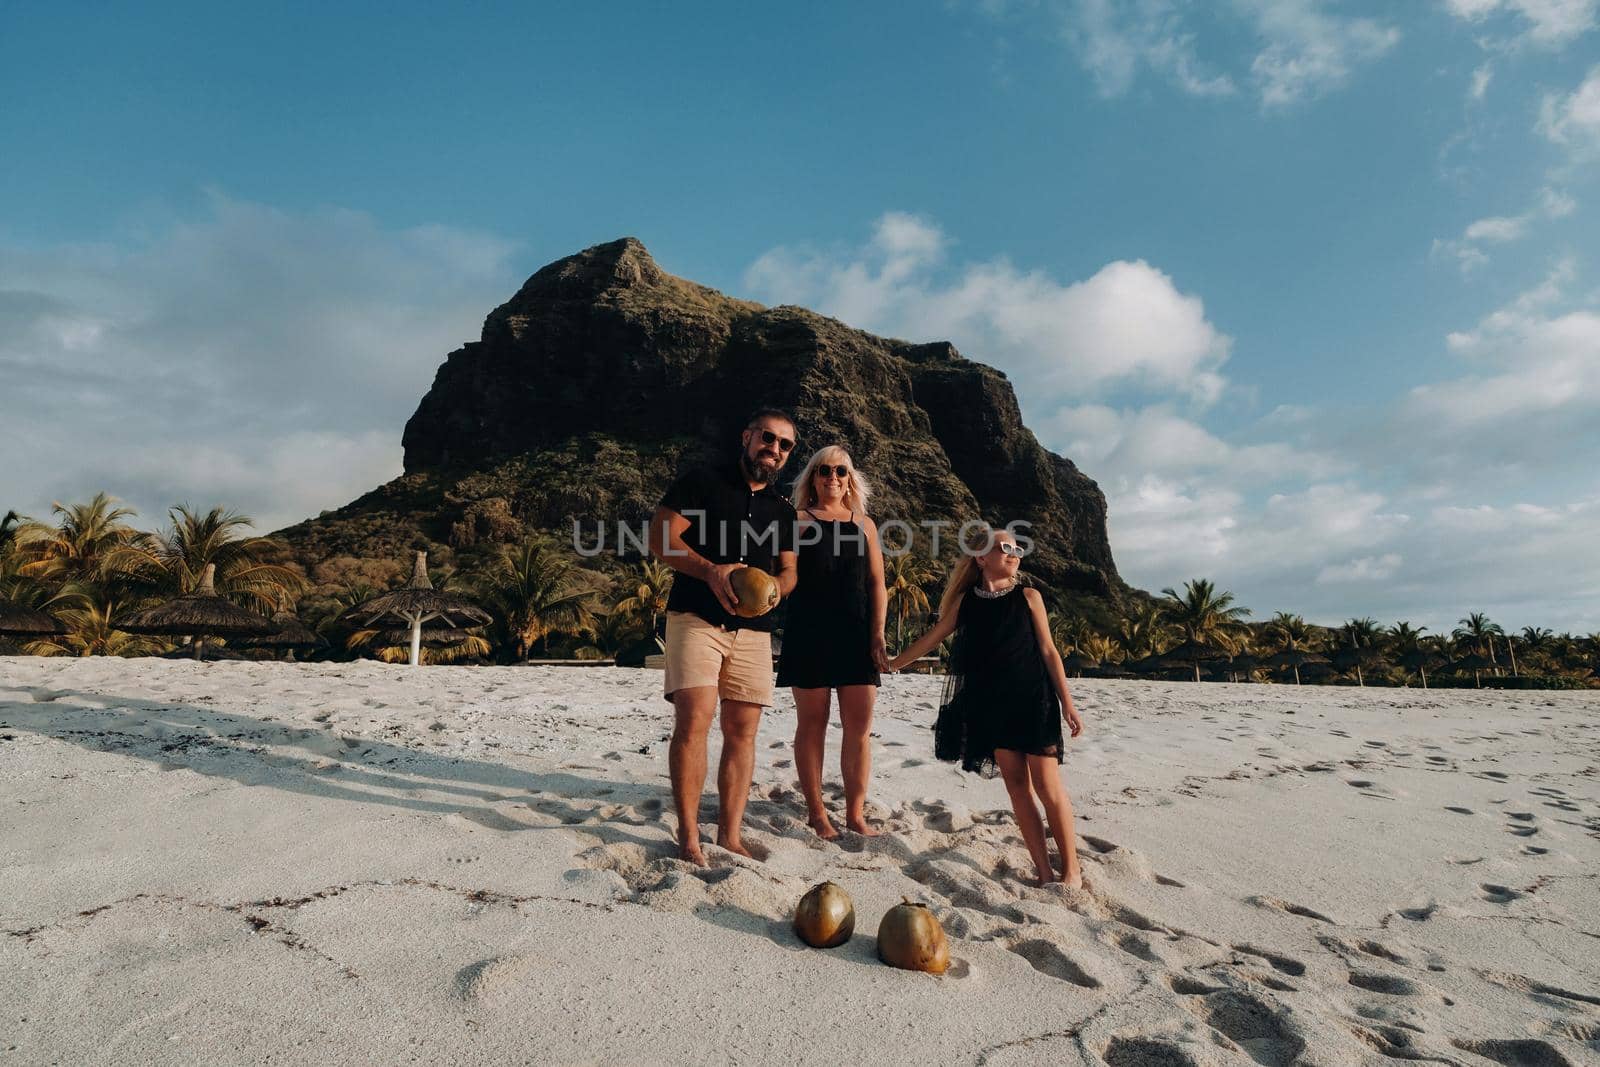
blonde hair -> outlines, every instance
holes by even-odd
[[[814,477],[817,467],[825,463],[831,464],[844,463],[849,467],[850,473],[847,480],[844,502],[853,514],[865,515],[871,490],[869,485],[857,468],[849,454],[841,445],[830,445],[820,449],[812,455],[795,483],[792,501],[797,511],[814,506],[818,499],[814,483]]]
[[[952,569],[939,603],[939,619],[944,619],[948,613],[955,611],[962,597],[981,580],[981,568],[978,561],[981,555],[986,555],[995,549],[998,535],[1003,533],[1015,540],[1015,535],[1008,530],[985,525],[985,547],[982,553],[974,553],[962,545],[962,555]],[[1016,577],[1019,584],[1029,584],[1027,577],[1019,571]]]

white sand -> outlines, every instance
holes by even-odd
[[[1375,1064],[1417,1058],[1464,1064],[1600,1063],[1600,698],[1594,695],[1081,681],[1074,686],[1089,728],[1067,760],[1089,892],[1031,890],[1012,872],[1031,870],[999,785],[932,761],[929,725],[941,678],[892,677],[880,696],[874,798],[890,835],[823,845],[806,831],[791,764],[792,710],[786,696],[764,722],[748,836],[760,864],[713,849],[710,871],[674,861],[664,765],[670,717],[653,671],[7,659],[0,669],[0,1063],[645,1062]],[[951,933],[956,964],[944,979],[886,969],[873,955],[877,918],[903,895],[930,903]],[[845,948],[803,948],[786,921],[805,888],[830,877],[855,897],[859,932]]]

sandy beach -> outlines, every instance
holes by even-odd
[[[764,720],[748,836],[759,863],[710,848],[711,868],[693,869],[673,856],[664,747],[671,719],[654,670],[401,667],[366,662],[316,665],[0,658],[0,1062],[755,1063],[1379,1064],[1405,1058],[1464,1064],[1600,1063],[1600,695],[1084,681],[1073,685],[1088,728],[1067,758],[1087,890],[1036,889],[1001,786],[932,760],[930,726],[942,678],[892,676],[879,696],[873,802],[885,836],[823,844],[807,831],[791,764],[792,705],[786,693]],[[877,918],[904,896],[933,906],[952,938],[953,969],[941,978],[888,969],[873,954]],[[805,888],[829,878],[846,887],[858,909],[858,935],[836,951],[804,948],[787,919]],[[826,772],[837,796],[837,750]]]

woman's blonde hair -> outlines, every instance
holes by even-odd
[[[797,511],[815,506],[818,498],[814,483],[814,475],[819,465],[845,463],[850,471],[843,503],[855,514],[865,515],[870,494],[870,486],[857,468],[849,454],[841,445],[830,445],[820,449],[812,455],[795,483],[793,495],[793,503]]]

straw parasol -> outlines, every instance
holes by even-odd
[[[1496,662],[1475,652],[1447,664],[1446,669],[1453,672],[1461,672],[1470,671],[1474,673],[1476,687],[1481,688],[1481,671],[1499,666]]]
[[[1399,665],[1408,670],[1418,672],[1424,690],[1428,688],[1428,683],[1426,671],[1430,667],[1436,667],[1443,659],[1436,653],[1426,649],[1418,649],[1402,655],[1398,661]]]
[[[0,635],[23,637],[48,637],[65,633],[65,628],[57,619],[45,612],[21,607],[7,602],[0,601]]]
[[[295,648],[326,648],[327,640],[303,624],[296,614],[285,608],[272,615],[271,623],[275,628],[274,632],[258,637],[245,638],[237,643],[241,647],[288,650],[291,657]]]
[[[1263,665],[1271,669],[1292,668],[1297,686],[1301,683],[1300,667],[1313,664],[1327,664],[1328,658],[1318,653],[1297,649],[1289,649],[1277,653],[1263,661]]]
[[[1160,656],[1165,663],[1193,667],[1196,682],[1200,681],[1199,662],[1220,660],[1230,658],[1228,650],[1191,638]]]
[[[423,624],[438,619],[444,627],[454,628],[486,624],[492,620],[490,615],[465,597],[433,589],[426,570],[426,552],[419,549],[416,553],[413,575],[407,586],[375,597],[347,613],[347,617],[363,620],[365,625],[383,622],[402,622],[409,627],[410,665],[414,666],[419,664]]]
[[[1233,676],[1243,675],[1248,681],[1250,675],[1262,665],[1261,660],[1250,654],[1241,654],[1230,659],[1226,666],[1226,670]]]
[[[215,564],[207,563],[197,589],[158,606],[131,614],[117,621],[115,627],[130,633],[168,636],[187,635],[193,638],[195,660],[202,660],[205,637],[245,637],[266,635],[273,631],[273,624],[259,614],[240,607],[216,593],[214,587]]]
[[[1121,678],[1130,677],[1133,673],[1114,661],[1103,661],[1092,669],[1095,677],[1104,678]]]
[[[463,642],[472,636],[468,631],[457,628],[433,628],[423,627],[420,640],[422,647],[436,649],[449,647]],[[412,639],[410,630],[403,628],[392,628],[379,631],[371,642],[372,647],[381,648],[404,646],[409,645]]]
[[[1151,655],[1128,662],[1123,665],[1126,669],[1132,673],[1147,675],[1153,675],[1168,668],[1162,655]]]

